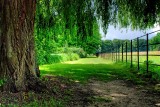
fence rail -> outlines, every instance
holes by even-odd
[[[159,30],[152,32],[133,39],[128,42],[125,42],[113,48],[110,48],[107,53],[101,53],[101,57],[109,59],[112,59],[112,61],[118,62],[120,61],[128,63],[129,62],[131,67],[133,67],[133,62],[135,66],[135,63],[137,63],[137,69],[140,70],[140,64],[142,63],[146,65],[146,72],[149,72],[149,66],[152,65],[156,66],[160,66],[160,52],[159,50],[155,51],[151,51],[151,46],[160,45],[160,43],[149,43],[149,37],[151,34],[159,32],[160,30]],[[145,40],[145,44],[140,44],[140,40],[143,38]],[[156,61],[158,62],[156,63],[150,63],[152,56],[155,62]],[[134,43],[132,42],[136,43],[136,46],[132,44]],[[142,58],[143,56],[143,62],[142,60],[141,56]],[[143,48],[143,50],[140,49]]]

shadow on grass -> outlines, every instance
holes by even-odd
[[[89,56],[86,58],[98,58],[95,56]]]
[[[107,81],[119,78],[119,79],[126,78],[133,78],[133,75],[129,72],[127,67],[121,64],[54,64],[50,65],[44,65],[40,67],[41,73],[43,77],[43,75],[47,75],[62,76],[68,78],[74,81],[81,82],[86,82],[91,79],[94,79],[102,81]]]

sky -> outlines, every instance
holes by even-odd
[[[128,40],[135,39],[137,37],[139,37],[146,34],[147,33],[149,33],[155,31],[160,30],[160,26],[159,25],[155,25],[155,26],[154,28],[141,31],[139,30],[134,30],[134,31],[130,29],[132,28],[125,29],[127,28],[121,28],[121,29],[117,27],[118,28],[114,28],[114,26],[110,25],[109,26],[109,27],[107,31],[108,33],[105,35],[102,29],[103,28],[100,28],[100,32],[102,36],[102,40],[106,40],[107,38],[107,40],[120,39],[130,39]],[[157,34],[158,33],[154,33],[150,35],[149,34],[149,38],[151,38]]]

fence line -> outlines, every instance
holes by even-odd
[[[110,49],[110,52],[105,53],[101,53],[101,57],[109,59],[112,59],[112,61],[116,61],[116,62],[120,61],[128,63],[130,59],[130,67],[133,67],[133,63],[137,62],[137,69],[140,70],[140,63],[145,63],[146,67],[146,71],[148,74],[149,70],[149,66],[152,65],[156,66],[160,66],[160,62],[159,64],[151,63],[149,63],[150,59],[149,61],[149,56],[160,56],[160,51],[155,52],[155,53],[150,51],[150,46],[159,45],[160,45],[160,43],[156,43],[152,44],[149,43],[149,36],[154,33],[159,32],[160,30],[159,30],[152,32],[142,36],[135,38],[131,40],[130,40],[129,44],[126,40],[126,42],[116,46],[116,47]],[[146,38],[143,40],[147,40],[145,42],[145,44],[140,44],[140,39],[142,38]],[[146,56],[145,61],[143,62],[140,61],[140,57],[144,56],[142,57]],[[145,47],[145,51],[142,52],[140,49],[140,48],[144,47]],[[136,47],[133,46],[133,41],[135,42],[136,40]],[[135,57],[137,57],[137,59],[135,62]],[[130,50],[127,48],[130,47]],[[160,57],[158,57],[159,59],[160,61]],[[150,54],[151,53],[153,54]]]

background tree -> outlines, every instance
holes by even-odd
[[[102,40],[101,51],[102,53],[111,52],[111,49],[113,49],[113,44],[112,40]]]
[[[160,33],[156,33],[158,34],[149,40],[149,44],[154,44],[156,45],[151,45],[150,48],[150,50],[157,51],[159,51],[160,49]]]

